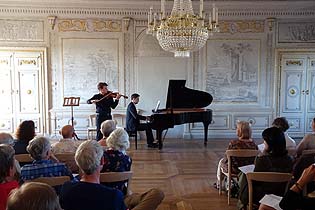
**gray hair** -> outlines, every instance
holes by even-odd
[[[39,136],[41,137],[37,137],[30,141],[26,149],[27,149],[27,151],[31,156],[34,160],[41,160],[47,156],[47,154],[51,149],[51,145],[49,140],[47,137]]]
[[[101,160],[104,152],[102,147],[101,147],[97,141],[93,140],[88,140],[80,144],[80,145],[76,151],[75,155],[75,159],[76,163],[83,172],[84,173],[88,175],[95,173],[101,164]]]
[[[14,143],[13,137],[8,133],[2,132],[0,134],[0,144],[2,144],[13,145]]]
[[[116,128],[116,122],[113,120],[108,120],[104,121],[101,125],[101,133],[102,133],[104,137],[108,137]]]
[[[2,183],[8,175],[8,173],[9,169],[13,167],[14,165],[15,160],[14,157],[15,152],[13,148],[9,145],[5,144],[0,144],[0,166],[1,164],[0,171],[0,183]]]
[[[7,210],[22,210],[20,209],[27,210],[61,210],[61,209],[57,195],[54,189],[50,186],[48,184],[36,182],[28,182],[30,183],[25,183],[19,188],[12,191],[8,199],[7,206]]]
[[[118,129],[114,130],[106,140],[107,146],[119,151],[124,152],[128,149],[130,145],[128,133],[122,128],[116,128]]]

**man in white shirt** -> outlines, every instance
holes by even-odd
[[[53,154],[68,153],[75,153],[77,148],[78,148],[79,144],[73,139],[74,135],[74,130],[72,126],[70,125],[67,125],[63,126],[60,132],[63,138],[59,140],[59,142],[53,144],[52,146],[52,150]]]

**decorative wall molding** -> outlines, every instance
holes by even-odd
[[[85,32],[120,32],[122,31],[122,27],[121,20],[114,20],[94,19],[60,19],[62,20],[58,20],[58,31],[61,32],[72,32],[76,31]]]
[[[28,7],[26,6],[15,7],[11,6],[2,6],[0,9],[0,15],[16,15],[21,16],[27,14],[27,15],[44,16],[67,16],[71,15],[73,17],[91,16],[98,17],[122,17],[143,18],[147,17],[148,8],[144,7],[145,5],[132,6],[135,8],[128,7],[118,8],[113,7],[93,8],[77,8],[65,7],[59,8],[46,6],[46,7],[33,5]],[[261,10],[257,10],[257,7],[255,8],[249,6],[240,8],[237,8],[240,6],[236,6],[230,9],[220,7],[219,16],[222,17],[286,17],[290,16],[305,17],[315,17],[315,8],[311,9],[305,6],[307,9],[292,7],[293,8],[284,9],[279,6],[278,7],[274,6],[273,10],[266,8],[262,8]],[[157,10],[153,12],[159,12]]]
[[[315,41],[315,25],[314,21],[312,22],[293,22],[279,23],[278,28],[279,33],[278,34],[278,42],[281,43],[306,43],[310,42],[314,43]]]
[[[0,22],[0,41],[20,41],[43,42],[44,40],[44,21],[30,20],[11,20],[1,19]]]
[[[263,33],[264,31],[264,21],[258,20],[241,20],[237,21],[233,20],[234,21],[221,21],[220,24],[220,33],[229,33],[233,34],[238,33]]]

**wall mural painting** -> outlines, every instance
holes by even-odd
[[[63,39],[63,63],[64,85],[64,97],[74,96],[81,97],[80,103],[86,103],[86,100],[90,98],[94,94],[98,92],[96,86],[99,81],[107,82],[110,90],[118,90],[118,39],[72,39]]]
[[[243,102],[245,103],[258,101],[258,87],[259,67],[260,65],[259,60],[260,40],[209,40],[207,44],[207,59],[206,82],[206,91],[213,95],[214,101],[226,103],[231,102]]]

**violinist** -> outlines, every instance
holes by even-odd
[[[107,83],[103,82],[99,82],[97,86],[99,93],[94,95],[93,97],[87,100],[88,105],[89,104],[95,104],[96,106],[96,119],[97,133],[96,140],[98,141],[102,138],[102,134],[100,130],[101,123],[105,121],[106,120],[112,119],[111,113],[111,109],[115,109],[117,106],[119,102],[119,100],[121,96],[119,93],[113,93],[109,91],[107,87],[108,87]]]

